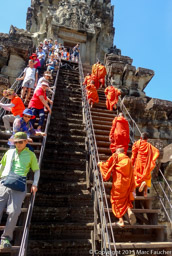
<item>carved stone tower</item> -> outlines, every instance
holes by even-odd
[[[27,15],[27,30],[32,33],[33,33],[35,38],[39,41],[43,40],[45,38],[49,38],[58,39],[59,42],[66,46],[70,46],[72,47],[78,43],[80,43],[80,47],[82,59],[83,62],[93,64],[98,57],[102,62],[104,59],[104,55],[108,52],[108,48],[112,47],[113,45],[114,30],[113,25],[114,8],[113,7],[110,0],[41,0],[31,0],[31,6],[28,10]]]

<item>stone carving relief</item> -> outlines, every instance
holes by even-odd
[[[90,56],[85,56],[85,60],[91,62],[92,65],[98,57],[102,62],[104,58],[104,54],[108,52],[108,48],[112,46],[113,44],[114,29],[113,26],[113,8],[111,5],[110,1],[105,1],[99,0],[95,1],[87,0],[88,1],[82,0],[32,0],[31,8],[28,8],[27,19],[27,30],[34,34],[34,39],[37,38],[34,42],[42,41],[44,37],[59,38],[62,42],[66,39],[58,37],[60,31],[66,29],[71,31],[71,33],[78,34],[84,33],[86,36],[86,45],[83,46],[85,53],[81,52],[86,55],[86,49]],[[76,38],[73,38],[73,43],[76,42]],[[77,41],[82,43],[84,41]]]
[[[102,20],[96,13],[95,10],[92,9],[93,5],[88,3],[84,0],[81,1],[77,0],[62,0],[60,1],[54,1],[52,2],[53,6],[51,5],[52,9],[50,13],[48,14],[53,17],[52,18],[53,25],[56,23],[57,26],[65,26],[74,29],[82,29],[89,32],[95,33],[95,28],[101,28]],[[42,16],[46,17],[47,15],[46,11],[48,2],[44,1],[40,2],[40,0],[32,0],[32,9],[30,8],[28,9],[27,22],[27,29],[32,30],[34,33],[31,23],[35,23],[30,21],[35,19],[36,12],[35,14],[33,9],[37,10],[38,18],[41,28],[43,23],[39,21],[43,19],[42,18],[40,14],[41,11]],[[99,3],[97,3],[99,8],[101,7],[103,12],[107,12],[105,11],[109,10],[109,6],[104,5]],[[95,7],[96,7],[96,3],[94,3]],[[43,9],[40,9],[42,5]],[[102,17],[102,12],[101,13],[100,11],[101,15]],[[48,6],[49,10],[50,6]],[[49,25],[52,23],[48,23]],[[112,21],[111,24],[109,25],[112,25]]]

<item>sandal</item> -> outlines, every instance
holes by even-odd
[[[145,186],[144,189],[144,197],[147,197],[147,186]]]
[[[131,212],[129,216],[128,214],[130,224],[133,225],[136,223],[136,218],[133,212]]]
[[[115,226],[119,227],[120,228],[124,228],[125,225],[123,223],[123,225],[118,222],[115,222]]]
[[[139,192],[142,192],[145,186],[146,186],[146,182],[144,181],[143,181],[140,186],[139,188]]]

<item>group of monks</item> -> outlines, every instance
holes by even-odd
[[[85,85],[86,86],[87,96],[88,101],[92,108],[94,103],[98,103],[99,101],[99,99],[97,91],[100,88],[105,86],[105,83],[106,69],[104,65],[98,61],[97,63],[92,66],[92,73],[90,74],[88,73],[84,80],[83,85]]]
[[[134,197],[137,191],[141,193],[146,197],[147,195],[147,190],[151,185],[151,171],[156,167],[156,160],[159,155],[159,150],[147,142],[147,133],[142,133],[140,139],[133,144],[131,160],[127,155],[127,152],[130,140],[130,134],[128,121],[125,118],[121,112],[113,121],[109,136],[110,144],[112,155],[106,162],[99,162],[98,165],[103,177],[103,181],[107,181],[112,176],[113,180],[111,194],[111,198],[112,210],[114,214],[119,220],[116,224],[120,227],[124,227],[124,223],[123,216],[127,211],[130,224],[134,225],[136,221],[134,213],[132,212]],[[94,103],[98,103],[99,99],[97,91],[100,87],[104,87],[105,85],[106,68],[99,61],[92,66],[92,74],[87,74],[83,83],[86,87],[87,97],[89,103],[92,107]],[[108,86],[104,91],[106,98],[106,108],[111,111],[117,106],[118,98],[121,94],[121,91],[113,86]]]
[[[99,99],[97,91],[100,88],[105,87],[105,83],[106,69],[104,65],[98,61],[97,63],[92,66],[92,73],[87,73],[87,74],[84,80],[83,85],[85,85],[86,86],[87,96],[88,101],[92,108],[94,103],[98,103],[99,101]],[[121,91],[116,88],[113,86],[108,86],[104,91],[106,98],[106,105],[108,110],[112,111],[114,107],[116,110],[117,101],[118,103],[118,98],[121,94]]]
[[[105,162],[99,162],[98,165],[103,177],[104,182],[105,181],[109,180],[112,173],[113,183],[112,181],[111,197],[112,211],[119,220],[116,224],[120,227],[124,227],[124,223],[123,216],[127,211],[130,224],[133,225],[137,222],[134,214],[131,209],[133,208],[132,202],[137,191],[142,192],[145,197],[147,197],[147,188],[151,186],[151,171],[155,168],[156,164],[156,160],[159,155],[159,150],[150,144],[147,140],[148,138],[147,133],[142,133],[140,139],[133,144],[132,150],[132,154],[131,159],[127,156],[128,145],[130,141],[129,132],[129,127],[128,122],[125,118],[121,112],[117,117],[114,118],[112,126],[109,137],[111,143],[110,148],[111,148],[112,156]]]

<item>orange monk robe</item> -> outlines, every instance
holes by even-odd
[[[136,185],[138,188],[144,180],[149,188],[151,185],[151,171],[155,168],[156,162],[156,160],[159,156],[159,150],[153,146],[145,140],[140,139],[133,144],[132,151],[132,158],[131,156],[132,163],[134,167],[134,173]]]
[[[90,99],[94,104],[95,102],[98,103],[99,101],[99,99],[98,94],[96,88],[94,84],[89,84],[89,86],[88,84],[86,88],[87,92],[87,97],[88,101]]]
[[[133,171],[133,167],[132,166],[131,161],[128,156],[127,156],[123,153],[118,154],[114,153],[105,163],[101,162],[99,167],[103,177],[104,182],[105,181],[109,180],[112,172],[112,174],[113,180],[111,192],[111,198],[112,210],[114,214],[117,218],[121,218],[126,212],[128,208],[132,208],[133,207],[132,202],[134,200],[133,193],[135,186]]]
[[[99,63],[98,65],[97,63],[93,65],[92,68],[92,74],[96,75],[97,76],[98,69]]]
[[[98,83],[96,86],[97,89],[99,89],[100,83],[99,81],[101,81],[101,84],[104,85],[105,83],[105,78],[107,71],[106,73],[106,69],[104,65],[98,64],[97,63],[93,65],[92,68],[92,75],[95,75],[97,77]]]
[[[94,84],[97,90],[98,90],[99,86],[100,86],[99,81],[96,75],[92,74],[91,75],[91,80],[93,80],[95,84]]]
[[[98,79],[100,79],[105,78],[106,74],[107,74],[106,69],[104,65],[99,64],[97,73]]]
[[[84,80],[83,85],[87,85],[91,83],[90,82],[93,80],[91,76],[92,75],[87,75],[89,76],[86,76]]]
[[[115,117],[113,121],[112,126],[109,137],[110,137],[111,143],[110,148],[112,153],[114,153],[115,152],[117,148],[124,148],[124,152],[127,153],[128,147],[128,145],[130,141],[129,130],[129,126],[128,121],[122,116],[118,116],[120,117]]]
[[[92,74],[96,75],[98,78],[99,79],[104,78],[105,77],[107,72],[106,73],[106,69],[104,65],[100,64],[97,64],[97,63],[93,65],[92,68]]]
[[[122,95],[121,94],[121,93],[118,89],[113,86],[109,86],[105,89],[104,93],[105,91],[106,99],[106,105],[108,110],[112,111],[114,106],[115,106],[116,109],[116,105],[118,101],[118,96]]]

